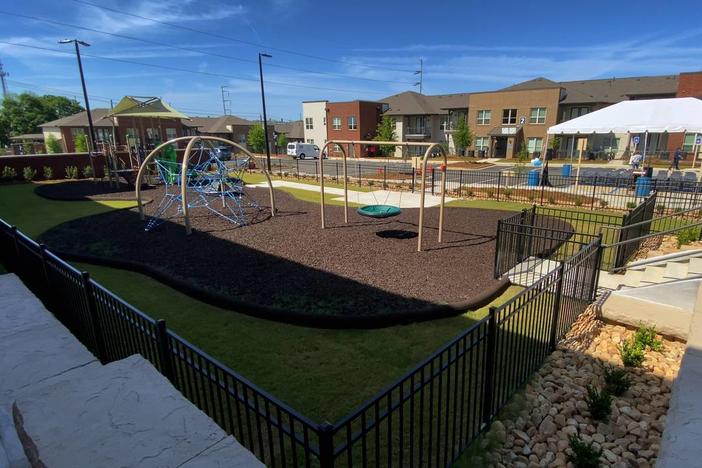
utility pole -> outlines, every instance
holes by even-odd
[[[259,53],[258,55],[260,78],[261,92],[263,112],[263,124],[265,140],[267,168],[268,172],[272,171],[271,170],[271,164],[270,151],[268,131],[266,109],[264,86],[262,66],[262,57],[271,58],[273,57],[269,54],[263,53]]]
[[[420,66],[419,70],[415,71],[413,75],[419,75],[419,81],[414,84],[414,86],[419,86],[419,93],[422,94],[423,90],[423,60],[424,59],[420,58]]]
[[[0,60],[0,79],[2,86],[3,99],[7,97],[8,91],[7,83],[6,81],[6,77],[9,76],[9,73],[5,72],[3,66],[2,62]]]
[[[231,99],[229,99],[230,94],[227,88],[228,87],[223,85],[220,87],[221,91],[223,110],[224,115],[231,115]]]

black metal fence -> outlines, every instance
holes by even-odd
[[[0,219],[0,261],[17,274],[75,335],[105,364],[136,353],[145,357],[186,397],[269,466],[343,467],[362,466],[446,466],[458,459],[468,445],[487,429],[499,410],[538,367],[566,331],[594,298],[601,250],[599,237],[559,263],[558,267],[501,306],[491,308],[488,316],[480,320],[426,359],[412,370],[335,424],[313,422],[168,329],[164,321],[152,319],[11,226]]]
[[[446,169],[447,195],[457,197],[522,202],[541,205],[577,207],[592,210],[629,210],[635,207],[654,190],[658,195],[658,209],[662,214],[690,208],[699,205],[702,200],[702,185],[692,173],[682,175],[676,171],[670,178],[659,177],[642,186],[637,187],[636,179],[631,172],[623,169],[608,175],[559,176],[553,173],[546,178],[537,171],[517,168],[509,171],[454,169]],[[407,162],[388,160],[376,162],[349,160],[347,166],[347,178],[352,185],[414,191],[420,190],[422,177],[427,179],[426,190],[434,194],[440,191],[441,165],[431,161],[425,174]],[[320,179],[320,161],[304,161],[282,158],[272,160],[272,170],[275,175],[299,179]],[[343,162],[336,160],[329,160],[324,162],[324,175],[326,179],[339,182],[343,179]]]

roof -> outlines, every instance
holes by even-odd
[[[274,124],[274,128],[276,132],[286,134],[286,138],[300,139],[304,139],[304,130],[302,121],[293,121],[291,122],[278,123]]]
[[[44,140],[44,136],[42,132],[37,134],[23,134],[15,136],[10,137],[11,140]]]
[[[518,83],[499,90],[497,92],[506,91],[519,91],[532,90],[545,89],[560,88],[562,85],[549,79],[541,77],[537,78]]]
[[[414,91],[407,91],[383,99],[380,101],[387,103],[390,108],[383,114],[388,115],[417,115],[440,114],[447,114],[446,109],[459,108],[468,108],[470,93],[461,93],[441,95],[426,95],[418,93]]]
[[[645,97],[661,97],[665,96],[674,97],[677,91],[678,83],[678,75],[666,75],[662,76],[653,76],[588,80],[560,82],[559,84],[565,88],[567,95],[561,104],[586,103],[616,103],[640,96]]]
[[[641,133],[645,132],[658,133],[668,132],[673,133],[687,132],[696,133],[702,133],[702,100],[695,98],[687,97],[683,98],[655,99],[623,101],[551,127],[547,130],[549,134],[572,134]]]
[[[87,111],[81,111],[81,112],[45,123],[39,125],[39,127],[87,127],[88,125]],[[108,119],[105,118],[110,110],[106,108],[96,108],[91,110],[94,127],[110,127],[114,124]]]
[[[169,118],[188,119],[189,117],[176,110],[168,104],[157,97],[124,96],[108,115],[111,116],[159,118]]]
[[[208,134],[225,133],[230,133],[231,131],[227,126],[234,125],[242,125],[249,126],[254,124],[254,122],[232,115],[222,115],[224,116],[212,117],[191,117],[190,120],[183,121],[183,124],[190,127],[197,127],[200,132]]]

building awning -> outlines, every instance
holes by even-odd
[[[516,135],[522,128],[521,126],[509,125],[503,126],[495,127],[487,134],[490,136],[498,137],[502,136],[507,137]]]
[[[181,119],[189,119],[188,116],[176,110],[166,103],[157,97],[126,96],[104,117],[110,117],[114,116],[119,117],[156,118]]]
[[[43,141],[44,137],[43,133],[40,133],[36,134],[24,134],[10,137],[11,140],[19,141],[28,140],[34,140]]]

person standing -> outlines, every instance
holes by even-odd
[[[681,148],[679,147],[677,148],[676,148],[671,166],[673,168],[676,170],[680,171],[679,163],[683,158],[683,154]]]

